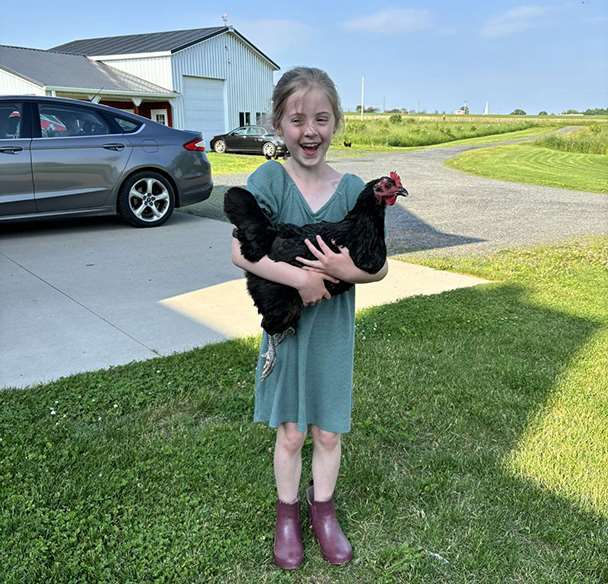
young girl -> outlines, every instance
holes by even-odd
[[[372,282],[382,279],[387,274],[387,264],[376,274],[366,273],[355,266],[346,247],[335,254],[320,237],[307,244],[316,260],[301,259],[302,268],[271,260],[266,256],[254,264],[242,258],[239,242],[233,238],[232,257],[235,265],[264,278],[294,287],[299,291],[305,306],[294,336],[287,336],[278,347],[274,371],[263,380],[261,375],[268,339],[264,333],[257,370],[254,421],[263,421],[277,429],[274,457],[274,471],[277,489],[276,524],[273,554],[275,563],[283,569],[297,569],[303,561],[303,547],[299,516],[299,487],[301,472],[301,450],[310,427],[313,442],[312,482],[305,492],[314,535],[318,541],[323,557],[332,564],[346,564],[352,557],[352,547],[342,531],[336,517],[333,499],[341,459],[341,434],[350,430],[354,343],[354,288],[331,299],[324,281]],[[291,156],[283,165],[275,161],[266,162],[250,176],[247,186],[274,221],[301,225],[321,221],[340,221],[354,205],[365,183],[355,175],[341,175],[324,160],[332,138],[343,118],[335,86],[326,73],[318,69],[301,67],[285,72],[273,92],[273,125],[284,140]]]

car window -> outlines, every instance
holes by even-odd
[[[20,132],[22,124],[22,108],[20,103],[2,102],[0,105],[0,139],[15,139],[20,137]]]
[[[247,128],[241,128],[234,130],[232,133],[232,135],[239,136],[245,136],[247,133]]]
[[[264,135],[264,130],[261,128],[256,127],[252,127],[248,129],[248,135],[253,136],[260,136]]]
[[[85,136],[104,135],[111,133],[109,128],[102,116],[95,111],[77,107],[72,107],[68,105],[59,105],[41,103],[39,107],[41,136],[44,138],[59,137]]]
[[[136,131],[141,127],[141,123],[135,122],[135,121],[120,117],[114,117],[114,121],[119,125],[123,133],[132,133]]]

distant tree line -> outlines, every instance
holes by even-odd
[[[608,108],[589,108],[583,112],[581,112],[575,109],[569,109],[564,111],[559,115],[608,115]],[[424,110],[419,112],[405,108],[394,108],[386,111],[386,113],[397,114],[405,113],[406,114],[427,113]],[[373,106],[369,106],[364,109],[364,113],[375,113],[379,111],[379,108]],[[517,109],[513,110],[510,115],[527,115],[526,111],[518,107]],[[542,116],[553,115],[542,109],[537,115]],[[356,112],[361,113],[361,105],[356,105]],[[465,108],[465,113],[469,113],[468,106],[463,106]],[[436,109],[435,114],[440,114]]]

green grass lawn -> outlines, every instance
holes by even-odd
[[[248,174],[254,171],[262,164],[266,162],[266,158],[260,155],[228,154],[224,153],[220,154],[211,151],[206,153],[212,168],[213,175],[223,175],[247,173]]]
[[[296,575],[282,573],[271,564],[274,493],[272,465],[273,431],[251,423],[257,338],[228,342],[168,357],[71,377],[31,389],[0,393],[0,582],[146,582],[473,583],[599,583],[608,581],[608,320],[608,236],[554,247],[501,252],[494,256],[424,261],[438,267],[476,274],[495,281],[486,286],[409,299],[363,312],[357,319],[353,431],[344,437],[343,462],[337,496],[340,519],[355,548],[355,560],[344,569],[326,565],[306,529],[306,562]],[[311,450],[306,443],[303,479],[307,481]]]
[[[466,152],[447,161],[448,166],[473,174],[504,180],[565,188],[593,192],[608,193],[608,155],[590,154],[562,151],[535,145],[508,145]]]

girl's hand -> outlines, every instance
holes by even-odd
[[[355,265],[350,255],[348,248],[344,247],[339,248],[339,252],[334,252],[329,248],[320,235],[316,235],[316,240],[320,250],[316,247],[306,238],[305,243],[316,260],[310,260],[300,257],[295,258],[304,265],[303,269],[313,272],[327,274],[346,282],[352,282],[360,271]]]
[[[334,283],[340,282],[338,280],[327,274],[320,272],[313,272],[309,271],[305,273],[305,277],[303,283],[297,288],[300,295],[305,306],[315,305],[324,299],[330,299],[331,297],[324,283],[325,279]]]

